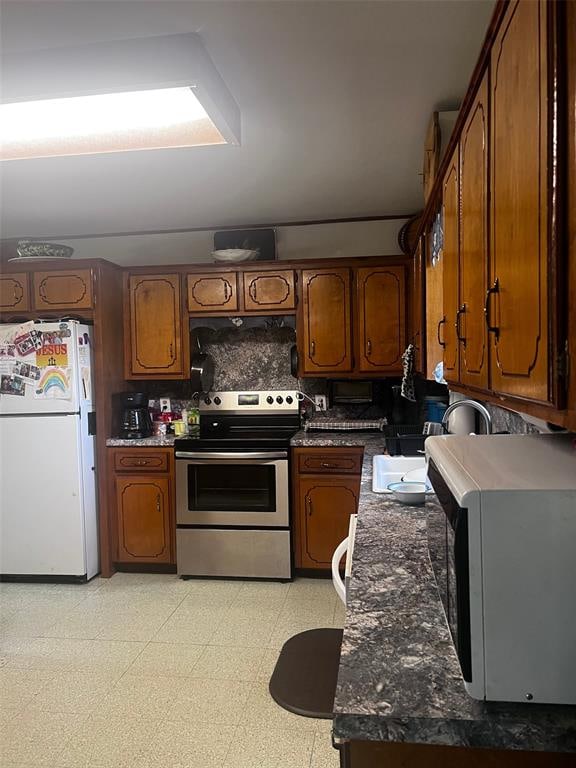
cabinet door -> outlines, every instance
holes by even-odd
[[[345,267],[321,270],[304,270],[302,274],[302,298],[301,331],[298,335],[302,338],[301,347],[302,368],[304,373],[324,374],[352,371],[353,365],[351,342],[351,332],[350,309],[351,302],[350,283],[350,270]]]
[[[443,338],[446,322],[443,307],[443,260],[441,251],[437,258],[432,259],[432,232],[429,231],[425,239],[425,278],[426,284],[425,289],[426,365],[426,379],[434,380],[434,370],[436,366],[443,358]]]
[[[300,540],[301,565],[304,568],[314,568],[325,569],[330,568],[333,553],[337,546],[347,535],[350,515],[357,511],[360,477],[331,477],[313,476],[299,479]]]
[[[549,267],[548,229],[549,210],[548,165],[550,110],[548,98],[547,2],[515,2],[510,4],[492,50],[491,62],[491,256],[489,309],[490,333],[490,376],[492,389],[500,393],[520,396],[540,401],[548,401],[551,395],[548,380],[549,307],[548,300],[550,272]]]
[[[235,272],[212,273],[188,275],[188,308],[190,312],[199,313],[226,311],[238,311],[237,276]]]
[[[426,346],[426,335],[424,311],[424,291],[425,269],[425,238],[423,234],[418,242],[414,255],[414,260],[412,273],[413,287],[412,312],[412,342],[414,346],[414,369],[416,373],[425,374]]]
[[[486,74],[480,86],[461,135],[460,148],[460,266],[459,274],[460,304],[463,311],[459,314],[460,352],[460,383],[486,389],[488,385],[488,361],[487,336],[484,307],[487,285],[488,257],[488,108],[488,75]]]
[[[181,376],[185,374],[183,362],[181,314],[180,279],[178,274],[164,275],[130,275],[129,280],[130,320],[130,347],[128,351],[130,362],[127,378],[144,376],[169,377]]]
[[[294,273],[291,269],[275,272],[244,272],[243,278],[244,282],[244,306],[246,311],[271,310],[285,310],[294,309],[295,305],[294,280]]]
[[[459,324],[459,287],[458,283],[459,263],[459,200],[458,177],[458,150],[456,150],[444,177],[442,188],[443,229],[443,246],[442,250],[443,266],[443,303],[445,322],[443,326],[443,349],[444,376],[447,381],[458,381],[459,365],[459,349],[457,331],[457,324]]]
[[[5,273],[0,275],[0,311],[22,310],[25,311],[30,309],[28,287],[28,273]]]
[[[162,562],[167,563],[171,561],[170,510],[170,482],[168,478],[149,478],[135,475],[117,476],[116,481],[118,535],[118,545],[117,562]]]
[[[92,308],[93,304],[91,270],[81,270],[38,272],[33,273],[33,296],[34,310],[53,310],[66,309],[75,310]]]
[[[358,369],[363,372],[400,372],[402,368],[402,355],[406,347],[406,328],[405,271],[403,266],[391,266],[374,268],[360,268],[356,272],[358,323]]]

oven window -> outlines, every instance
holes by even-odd
[[[255,512],[270,513],[276,511],[276,478],[275,467],[270,465],[222,464],[215,462],[208,465],[188,465],[188,510],[193,511],[238,512]]]

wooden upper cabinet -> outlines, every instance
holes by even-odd
[[[488,252],[488,73],[483,79],[463,129],[460,141],[460,261],[459,300],[462,311],[459,320],[461,337],[460,348],[460,383],[486,389],[488,385],[488,360],[487,335],[484,308],[487,286]]]
[[[365,372],[375,371],[382,372],[393,371],[398,372],[402,370],[402,355],[406,347],[405,270],[403,266],[359,268],[356,272],[356,291],[358,318],[358,370]]]
[[[93,304],[92,278],[90,269],[65,270],[38,272],[33,272],[33,306],[35,310],[82,310],[92,308]]]
[[[443,229],[443,246],[442,250],[443,268],[443,303],[445,322],[443,326],[443,352],[444,378],[449,381],[458,381],[459,367],[459,350],[458,337],[462,311],[459,302],[459,223],[458,150],[456,150],[444,176],[442,191]]]
[[[351,277],[349,268],[329,268],[302,271],[302,318],[301,365],[304,373],[330,373],[351,372],[353,367],[352,351],[351,346],[352,341],[350,316],[351,296]]]
[[[259,272],[247,271],[243,272],[244,296],[244,307],[246,311],[273,310],[290,310],[295,308],[294,274],[291,269],[275,272],[269,272],[263,271]]]
[[[207,273],[188,275],[187,281],[188,295],[188,310],[192,313],[206,313],[238,311],[237,273],[233,272],[212,272]]]
[[[416,373],[425,374],[426,347],[426,334],[424,308],[425,255],[425,237],[423,234],[419,240],[414,254],[414,258],[412,270],[413,288],[412,313],[412,342],[414,346],[414,369]]]
[[[549,130],[554,100],[548,96],[547,2],[510,2],[491,53],[491,238],[489,314],[490,332],[491,386],[496,392],[543,401],[551,400],[548,378],[549,309],[548,295],[551,291],[549,263],[549,199],[548,154],[551,144]]]
[[[0,311],[4,311],[21,310],[25,311],[30,309],[29,293],[28,286],[28,273],[5,273],[0,275]]]
[[[127,340],[126,356],[127,362],[126,378],[142,377],[171,378],[183,377],[186,373],[183,356],[182,339],[182,321],[180,283],[180,276],[176,274],[130,275],[128,282],[129,306],[129,341]]]
[[[126,563],[133,562],[147,562],[170,563],[172,559],[170,510],[171,508],[170,481],[168,477],[149,478],[136,475],[119,476],[116,477],[116,486],[118,541],[117,561]]]
[[[443,307],[443,261],[442,254],[436,259],[432,259],[432,234],[429,229],[425,238],[425,317],[426,339],[426,379],[434,380],[434,370],[436,366],[443,358],[443,335],[446,322]]]

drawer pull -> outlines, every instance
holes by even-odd
[[[338,468],[338,465],[336,464],[325,462],[321,462],[321,466],[324,468]]]

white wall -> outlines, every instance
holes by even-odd
[[[397,241],[397,234],[405,219],[392,220],[323,224],[300,226],[280,227],[276,228],[278,258],[282,260],[369,256],[400,253]],[[198,263],[211,261],[210,253],[213,249],[213,231],[206,230],[201,232],[171,233],[84,238],[57,241],[74,247],[73,258],[103,258],[124,266]]]

